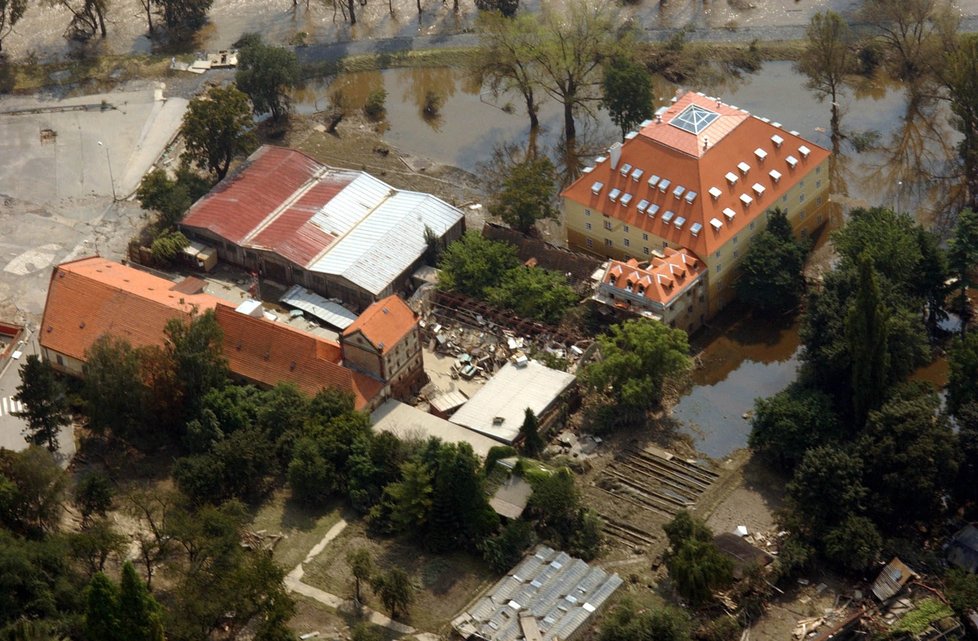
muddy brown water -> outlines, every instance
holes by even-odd
[[[529,124],[517,96],[495,98],[460,69],[430,69],[401,69],[340,75],[330,87],[330,79],[311,82],[296,95],[300,111],[311,112],[325,107],[328,93],[339,87],[350,104],[361,107],[370,91],[383,87],[388,92],[385,140],[405,154],[427,158],[478,173],[480,164],[488,159],[495,144],[526,144]],[[945,106],[937,104],[913,104],[904,86],[880,79],[846,91],[841,99],[843,129],[849,139],[840,145],[840,170],[833,183],[833,200],[839,206],[830,226],[840,226],[846,210],[860,206],[886,206],[913,212],[938,189],[927,176],[940,173],[958,140]],[[746,445],[751,425],[741,416],[752,408],[755,398],[769,396],[787,387],[796,378],[800,345],[797,322],[782,328],[745,318],[705,346],[692,388],[673,410],[701,453],[719,459]],[[770,62],[757,74],[741,78],[731,77],[702,91],[796,131],[816,143],[831,148],[828,102],[820,102],[805,87],[805,79],[787,62]],[[561,111],[552,99],[541,105],[539,148],[552,150],[560,141]],[[597,150],[614,142],[621,134],[601,110],[585,136]],[[436,118],[424,113],[424,96],[430,91],[444,97]],[[942,384],[947,366],[938,363],[922,371],[919,377]],[[680,88],[660,81],[654,91],[662,105]],[[821,235],[814,260],[827,267],[833,255],[823,247],[828,233]],[[863,135],[875,142],[875,148],[859,153],[849,141]],[[927,225],[932,216],[922,210],[917,216]]]

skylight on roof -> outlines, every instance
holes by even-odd
[[[685,188],[681,185],[677,185],[673,191],[673,197],[678,198],[682,197],[683,193],[685,192]]]
[[[715,187],[711,187],[708,192],[711,197],[715,200],[719,199],[722,194],[722,192],[719,188]]]
[[[632,199],[632,195],[629,193],[627,193],[622,196],[620,201],[622,206],[627,207],[629,203],[630,203]]]
[[[618,198],[621,193],[620,189],[615,188],[610,191],[612,192],[609,192],[609,200],[611,200],[611,202],[615,202]]]
[[[671,181],[667,179],[662,179],[659,183],[659,191],[665,193],[666,191],[669,187],[671,183]]]
[[[807,158],[811,152],[811,151],[807,146],[803,145],[798,148],[799,153],[805,158]]]
[[[652,175],[648,181],[648,186],[651,188],[655,188],[659,182],[660,178],[658,175]]]
[[[622,176],[626,176],[630,173],[632,169],[632,165],[627,163],[621,167],[621,168],[620,172]]]
[[[695,104],[690,104],[670,121],[670,124],[687,132],[698,135],[719,117],[718,113],[704,108]]]
[[[775,146],[776,147],[780,148],[784,141],[784,139],[779,135],[776,134],[771,136],[772,141]]]
[[[673,218],[675,214],[671,211],[666,211],[662,216],[662,221],[665,223],[669,223]]]
[[[674,224],[676,228],[682,228],[686,221],[686,218],[682,217],[679,217],[675,220]]]
[[[694,236],[698,236],[703,227],[703,225],[697,222],[692,225],[690,229],[690,233]]]
[[[592,184],[591,189],[592,193],[596,195],[600,193],[604,186],[603,182],[597,181]]]
[[[723,224],[720,220],[714,217],[710,220],[710,224],[713,228],[716,231],[718,231],[722,228]]]
[[[645,213],[645,212],[649,205],[649,201],[645,199],[642,199],[637,205],[637,210],[641,213]]]
[[[655,204],[651,204],[648,208],[648,214],[650,217],[654,217],[658,212],[660,210],[660,206]]]
[[[641,168],[636,168],[631,174],[632,179],[636,182],[640,180],[644,172]]]
[[[690,204],[694,202],[697,196],[697,192],[693,191],[688,191],[685,197],[685,201]]]
[[[786,162],[789,166],[789,167],[793,169],[798,163],[798,160],[793,156],[790,155],[785,158]]]

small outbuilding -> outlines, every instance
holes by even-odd
[[[371,418],[375,430],[392,433],[400,439],[437,437],[448,443],[466,442],[479,457],[486,458],[490,448],[499,444],[488,437],[468,430],[443,419],[391,398],[385,402],[372,413]]]

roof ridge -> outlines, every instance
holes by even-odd
[[[337,195],[354,184],[355,180],[365,177],[370,180],[375,181],[387,187],[388,193],[381,199],[353,224],[340,235],[334,237],[334,240],[304,265],[303,268],[308,268],[320,260],[332,249],[334,244],[338,244],[369,219],[371,215],[379,209],[382,205],[390,200],[392,196],[392,192],[396,193],[398,190],[388,183],[364,171],[353,170],[359,174],[355,179],[343,187]]]
[[[279,218],[281,214],[309,192],[313,188],[318,185],[323,177],[329,172],[331,168],[316,161],[320,166],[312,176],[301,186],[292,193],[289,198],[281,202],[240,241],[242,245],[247,244],[251,247],[251,242],[255,236],[259,234]]]

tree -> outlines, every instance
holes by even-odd
[[[852,359],[852,394],[853,410],[857,425],[862,425],[870,411],[878,407],[882,401],[888,376],[889,356],[887,349],[887,319],[882,304],[876,273],[868,257],[863,257],[859,266],[859,277],[855,298],[847,313],[846,334]]]
[[[2,52],[2,44],[4,39],[13,29],[23,16],[29,4],[28,0],[0,0],[0,52]]]
[[[490,303],[501,308],[510,310],[521,317],[553,324],[558,324],[567,311],[577,303],[579,298],[563,274],[538,267],[517,266],[505,272],[499,283],[487,287],[485,291],[485,299]]]
[[[95,470],[82,477],[75,489],[74,496],[75,502],[81,513],[83,522],[87,522],[91,516],[104,516],[111,507],[114,494],[112,483],[108,476],[101,471]]]
[[[522,439],[522,450],[525,455],[531,457],[537,457],[543,449],[544,443],[539,431],[539,422],[535,414],[530,408],[526,408],[524,420],[519,432],[519,434]]]
[[[176,387],[172,401],[176,415],[191,418],[199,416],[201,401],[209,391],[226,385],[228,377],[228,365],[223,353],[223,333],[213,310],[208,310],[201,314],[195,311],[186,319],[175,318],[168,321],[164,329],[164,350],[173,370]]]
[[[127,538],[115,530],[108,518],[102,517],[88,520],[81,531],[71,534],[69,540],[69,546],[73,557],[80,562],[87,568],[90,575],[104,571],[107,562],[111,556],[118,557],[125,553]]]
[[[918,81],[942,61],[946,43],[954,42],[959,20],[955,17],[951,6],[943,0],[867,0],[862,7],[862,14],[866,21],[876,26],[892,58],[892,72],[894,76],[907,81]],[[911,91],[917,91],[919,83],[911,82]]]
[[[498,527],[498,517],[489,504],[483,481],[480,461],[468,443],[446,443],[439,446],[435,460],[431,506],[424,533],[424,543],[427,548],[437,552],[442,552],[457,549],[474,549]]]
[[[966,571],[958,568],[951,568],[945,577],[945,593],[951,606],[959,616],[965,616],[967,612],[978,608],[978,575]]]
[[[361,587],[362,583],[369,582],[374,572],[374,568],[371,556],[367,550],[362,548],[358,548],[349,552],[347,556],[347,562],[355,582],[355,599],[357,603],[361,603]]]
[[[232,159],[239,154],[247,152],[251,145],[253,128],[252,109],[247,95],[232,85],[225,87],[212,87],[205,95],[192,99],[183,118],[181,131],[186,147],[184,154],[185,159],[213,173],[219,181],[226,176]]]
[[[609,113],[612,121],[621,128],[623,142],[627,132],[643,121],[653,118],[653,111],[652,77],[644,66],[629,58],[622,55],[616,55],[604,66],[602,86],[602,105]]]
[[[60,429],[70,424],[71,420],[65,385],[59,380],[53,368],[45,361],[41,361],[37,355],[30,354],[20,370],[21,382],[13,399],[23,404],[25,410],[14,414],[25,419],[28,424],[23,433],[27,442],[33,445],[46,445],[51,452],[58,450],[58,434]]]
[[[965,333],[968,317],[967,288],[977,285],[973,276],[978,270],[978,211],[968,208],[960,212],[951,238],[948,244],[948,261],[950,269],[957,280],[959,307],[962,311],[962,333]],[[978,171],[977,165],[974,171]]]
[[[805,283],[803,272],[805,256],[804,248],[794,238],[786,213],[780,208],[771,211],[767,228],[755,237],[742,260],[737,287],[738,297],[762,313],[783,313],[795,308],[803,291]]]
[[[957,41],[957,46],[952,48],[948,54],[944,77],[955,118],[954,125],[963,135],[963,139],[959,144],[958,151],[964,166],[964,176],[966,181],[969,207],[971,211],[978,211],[978,101],[978,35],[960,35]]]
[[[978,475],[978,402],[973,402],[958,408],[955,416],[958,427],[957,440],[960,461],[955,486],[955,497],[959,504],[967,505],[978,502],[978,484],[974,483]]]
[[[752,450],[770,464],[784,472],[790,472],[801,460],[807,450],[835,439],[840,435],[839,423],[832,406],[831,398],[819,390],[800,386],[796,384],[770,398],[756,400],[752,417],[749,444]]]
[[[122,639],[129,641],[163,641],[162,612],[160,606],[148,591],[146,586],[137,575],[136,571],[131,562],[127,561],[123,564],[119,595],[119,625]]]
[[[495,572],[501,573],[510,570],[523,558],[524,553],[535,541],[535,537],[532,524],[526,521],[517,519],[509,522],[496,534],[482,542],[480,546],[483,558]]]
[[[713,535],[705,523],[681,510],[672,522],[664,527],[670,542],[670,549],[666,557],[666,562],[670,577],[674,583],[677,592],[694,605],[700,605],[712,598],[713,592],[730,584],[732,580],[732,561],[722,554],[713,542]]]
[[[861,572],[870,568],[876,561],[882,548],[882,539],[873,521],[866,517],[850,515],[839,525],[829,530],[825,537],[825,554],[828,559],[846,570],[854,572]]]
[[[831,99],[831,136],[839,137],[839,111],[838,96],[847,76],[854,70],[855,60],[851,47],[852,37],[846,20],[833,10],[814,14],[807,28],[805,47],[797,64],[797,69],[808,77],[807,87],[815,92],[819,100]]]
[[[259,34],[251,33],[245,35],[238,41],[239,53],[238,64],[235,81],[239,89],[245,93],[251,100],[255,115],[271,113],[272,120],[277,121],[288,115],[291,109],[291,100],[288,91],[299,81],[299,63],[294,51],[285,48],[264,44]]]
[[[493,198],[489,208],[491,214],[499,217],[508,225],[526,234],[531,233],[537,220],[557,217],[558,212],[554,205],[554,200],[556,176],[554,167],[550,160],[544,156],[531,156],[510,166],[503,181],[502,188]]]
[[[0,484],[4,489],[0,497],[0,519],[8,528],[30,535],[39,535],[56,529],[60,521],[67,477],[49,451],[33,445],[22,452],[15,453],[0,449]]]
[[[139,433],[145,422],[146,391],[141,378],[141,353],[124,339],[105,334],[97,339],[86,351],[83,372],[82,397],[89,428],[99,434],[108,434],[121,439],[129,438]]]
[[[608,333],[597,336],[601,357],[586,366],[582,374],[583,381],[593,389],[602,392],[610,389],[612,396],[622,404],[643,409],[656,407],[661,403],[666,383],[680,384],[692,366],[688,353],[688,340],[685,331],[671,328],[662,323],[640,319],[633,319],[611,327]]]
[[[302,503],[309,505],[322,505],[335,489],[335,472],[320,452],[318,445],[314,439],[308,437],[297,440],[293,452],[293,456],[288,468],[288,478],[293,498]]]
[[[474,231],[470,231],[447,247],[439,262],[440,276],[440,287],[446,290],[456,290],[468,295],[480,298],[484,296],[488,287],[498,284],[502,279],[504,273],[519,264],[516,249],[509,244],[491,241]]]
[[[102,641],[129,641],[120,635],[119,618],[119,596],[117,587],[103,573],[98,572],[93,577],[87,589],[84,622],[85,638]]]
[[[564,138],[569,144],[575,140],[577,132],[574,115],[581,110],[590,111],[590,105],[598,100],[599,71],[603,60],[623,48],[620,35],[615,27],[610,4],[580,0],[561,7],[545,5],[538,15],[539,24],[537,36],[529,41],[529,58],[539,67],[538,80],[544,91],[563,106]]]
[[[484,11],[476,18],[480,41],[476,74],[490,89],[495,97],[512,92],[518,93],[523,99],[530,122],[531,133],[539,128],[538,108],[539,102],[536,91],[539,86],[538,71],[530,54],[533,41],[539,36],[539,24],[535,16],[529,13],[514,15],[518,0],[511,0],[514,13],[508,13],[501,6],[500,11]]]
[[[948,352],[949,377],[947,388],[947,404],[950,414],[957,414],[963,406],[978,402],[978,354],[978,334],[972,333],[954,340]]]
[[[142,208],[159,212],[159,223],[161,228],[165,230],[175,225],[194,202],[209,191],[210,183],[186,167],[181,167],[177,172],[176,179],[171,179],[163,169],[153,169],[142,178],[136,196]]]
[[[632,601],[625,599],[614,607],[602,623],[598,641],[688,641],[690,637],[690,621],[688,615],[682,610],[669,606],[640,610]]]
[[[99,33],[104,39],[107,34],[105,20],[105,15],[108,5],[106,0],[82,0],[80,6],[71,0],[51,0],[50,4],[63,7],[70,13],[72,17],[68,27],[65,32],[65,37],[87,40]]]
[[[384,491],[385,500],[391,507],[390,520],[397,530],[404,532],[423,532],[432,507],[433,475],[428,466],[422,461],[412,460],[402,464],[400,480],[387,486]]]
[[[134,537],[138,548],[138,556],[145,569],[147,589],[152,589],[152,581],[157,565],[168,557],[173,547],[173,541],[169,524],[170,516],[179,509],[177,496],[167,492],[136,491],[128,496],[127,512],[138,521],[140,527],[136,528]]]
[[[864,465],[859,457],[833,445],[822,445],[808,450],[798,465],[791,480],[787,485],[787,509],[793,530],[807,540],[817,540],[851,514],[861,515],[866,509],[867,490],[862,480]]]
[[[512,19],[515,15],[519,6],[519,0],[476,0],[475,4],[479,10],[490,14],[499,13],[504,17]]]
[[[385,573],[376,575],[373,580],[373,589],[389,612],[392,619],[396,619],[400,615],[406,614],[413,600],[414,589],[407,574],[401,568],[395,567]]]
[[[207,14],[214,0],[151,0],[159,6],[167,28],[176,33],[183,31],[193,31],[204,25],[207,19]]]

